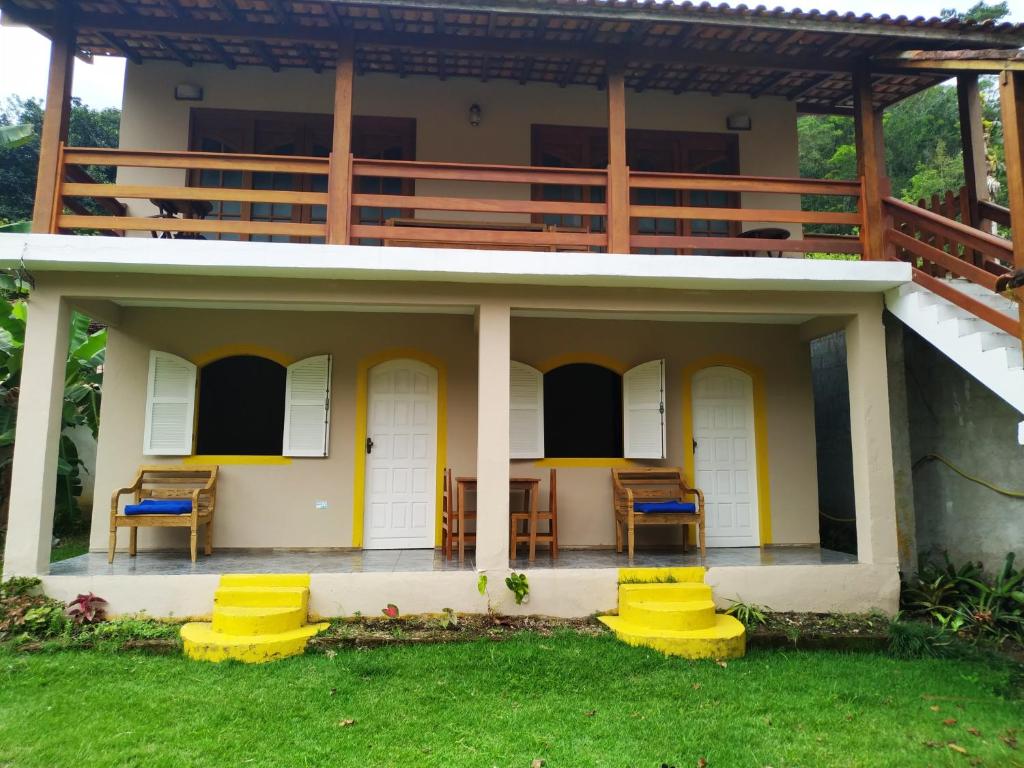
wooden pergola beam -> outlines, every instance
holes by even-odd
[[[344,41],[340,47],[336,63],[334,97],[332,150],[328,183],[328,199],[327,242],[333,244],[348,244],[350,239],[352,179],[351,167],[354,78],[354,47],[350,41]]]
[[[212,38],[208,38],[203,40],[207,46],[221,61],[229,70],[233,70],[237,68],[237,63],[231,55],[223,46],[220,42]]]
[[[920,50],[908,51],[892,54],[877,54],[871,57],[872,66],[879,70],[902,72],[918,72],[923,71],[931,73],[969,72],[997,74],[1003,71],[1024,71],[1024,57],[1018,49],[925,51]]]
[[[726,67],[735,69],[798,70],[813,72],[852,72],[863,63],[853,58],[827,60],[824,56],[795,56],[719,51],[686,50],[677,48],[656,49],[642,46],[589,45],[502,38],[487,39],[451,34],[395,33],[358,31],[355,44],[416,49],[556,57],[595,61],[614,58],[626,61],[671,63]],[[241,21],[211,26],[207,21],[188,18],[173,19],[87,12],[75,14],[77,26],[84,31],[101,30],[110,32],[226,39],[257,39],[265,41],[322,43],[337,44],[338,34],[336,29],[296,24],[269,24]],[[19,14],[19,20],[32,26],[48,26],[46,15],[33,10]],[[0,7],[6,8],[11,0],[0,0]]]
[[[853,81],[855,122],[855,133],[858,173],[862,177],[864,190],[861,202],[861,211],[864,223],[864,258],[882,260],[887,256],[886,232],[887,226],[884,212],[883,199],[891,194],[891,184],[887,173],[882,122],[882,110],[874,104],[871,72],[864,70],[854,73]]]
[[[162,35],[154,35],[155,40],[176,59],[186,67],[191,67],[193,63],[192,59],[187,55],[171,40]]]
[[[58,193],[61,180],[58,173],[60,162],[60,145],[67,140],[70,114],[76,31],[68,22],[66,15],[58,15],[54,21],[47,87],[39,149],[39,157],[31,232],[38,233],[49,233],[54,231],[56,217],[61,213]]]
[[[988,191],[986,150],[978,75],[974,73],[958,75],[957,85],[959,118],[964,167],[965,183],[968,200],[968,211],[970,220],[963,222],[977,229],[981,224],[978,206],[979,200],[988,200],[990,196]]]
[[[100,37],[125,58],[132,63],[138,65],[142,63],[142,59],[140,55],[126,43],[123,39],[112,33],[102,31],[98,33]]]
[[[606,197],[608,206],[608,253],[630,253],[629,172],[626,154],[626,138],[627,130],[626,107],[625,68],[621,62],[609,61],[607,67],[608,133],[608,177]]]
[[[947,28],[847,21],[834,18],[809,18],[795,19],[790,15],[776,17],[769,14],[717,14],[712,18],[696,6],[693,10],[677,6],[663,12],[648,6],[643,11],[615,5],[587,4],[573,9],[574,15],[581,19],[622,23],[701,25],[709,27],[773,30],[790,32],[795,28],[811,32],[934,42],[950,40],[954,36],[965,45],[1008,46],[1007,35],[992,31],[987,27],[959,29],[954,32]],[[519,16],[564,18],[566,11],[562,4],[507,4],[469,0],[345,0],[345,4],[357,7],[374,6],[389,6],[422,10],[444,9],[451,13],[496,14]]]
[[[1018,269],[1024,268],[1024,73],[1013,71],[1005,71],[1000,76],[1000,102],[1002,121],[1008,197],[1011,225],[1014,231],[1013,245],[1014,263]]]
[[[256,38],[247,41],[253,51],[257,54],[264,64],[274,72],[279,72],[281,67],[279,62],[270,50],[266,43],[261,39]]]

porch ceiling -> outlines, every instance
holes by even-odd
[[[641,90],[786,97],[806,112],[844,112],[850,109],[852,71],[868,64],[873,56],[916,49],[939,50],[1014,48],[1024,45],[1024,26],[932,19],[775,10],[692,3],[586,0],[492,0],[486,2],[415,0],[0,0],[4,15],[49,34],[56,14],[73,17],[82,55],[117,55],[138,63],[148,60],[177,61],[184,65],[259,66],[321,70],[334,65],[340,40],[355,39],[357,72],[509,80],[603,87],[608,60],[625,62],[628,87]],[[939,71],[901,70],[892,62],[875,66],[875,99],[884,106],[948,78]]]

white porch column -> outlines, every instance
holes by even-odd
[[[39,288],[32,292],[29,302],[23,363],[21,376],[9,514],[4,563],[4,576],[44,574],[48,572],[52,533],[63,388],[69,339],[70,309],[66,301],[58,294]]]
[[[509,448],[510,308],[507,304],[487,302],[479,305],[477,318],[479,355],[478,363],[477,478],[477,513],[476,568],[480,571],[506,570],[508,566],[510,453]]]
[[[890,423],[886,349],[881,302],[880,298],[877,309],[863,311],[851,319],[846,327],[847,358],[850,402],[851,433],[858,554],[860,562],[898,565],[895,488]]]

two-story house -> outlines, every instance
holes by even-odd
[[[1017,322],[955,286],[968,282],[990,293],[1021,253],[983,225],[1011,214],[986,202],[973,169],[959,208],[945,217],[889,198],[881,125],[885,106],[960,74],[966,147],[979,146],[977,73],[1001,73],[1013,222],[1024,216],[1021,138],[1024,27],[675,3],[407,0],[0,0],[5,18],[33,26],[53,41],[33,234],[0,236],[0,261],[33,277],[4,573],[41,575],[54,595],[94,590],[121,612],[204,614],[217,575],[233,571],[312,571],[314,612],[336,616],[396,603],[406,612],[486,609],[476,576],[523,570],[532,588],[528,611],[580,616],[614,606],[618,566],[703,562],[719,594],[791,610],[895,610],[898,597],[898,532],[882,315],[887,297],[910,321],[938,303],[957,324],[949,345],[977,342],[1002,353],[1001,381],[1017,374],[1007,360]],[[75,310],[109,326],[90,555],[48,570],[67,321]],[[847,333],[857,556],[820,549],[809,341],[836,330]],[[186,529],[142,529],[135,558],[121,550],[108,565],[110,493],[129,482],[140,464],[219,465],[213,554],[190,562]],[[706,557],[684,552],[681,528],[650,526],[627,533],[635,556],[617,552],[610,468],[679,465],[706,496]],[[107,55],[128,59],[119,149],[78,148],[65,145],[72,61]],[[800,179],[796,120],[800,113],[849,114],[857,121],[858,179]],[[542,508],[556,469],[560,557],[510,555],[510,478],[538,478]],[[461,561],[439,553],[445,469],[474,482],[475,544]],[[89,171],[99,165],[117,168],[116,183],[99,185]],[[815,210],[807,202],[822,196],[844,200],[840,210]],[[982,342],[960,321],[966,312],[987,326]],[[829,260],[804,257],[822,252],[852,256]]]

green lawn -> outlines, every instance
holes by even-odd
[[[88,531],[85,532],[70,534],[59,537],[60,541],[59,544],[51,549],[50,563],[72,558],[89,552],[89,540],[90,536]]]
[[[214,766],[224,768],[247,766],[494,766],[527,768],[536,757],[548,766],[693,767],[704,757],[709,768],[749,766],[1024,766],[1024,731],[1019,750],[1006,744],[1024,724],[1024,702],[1002,698],[1009,685],[1008,667],[977,662],[897,661],[882,655],[796,652],[756,652],[723,668],[711,662],[692,663],[626,647],[609,638],[561,632],[549,637],[525,634],[500,642],[398,647],[309,656],[258,667],[192,663],[181,658],[92,652],[14,655],[0,650],[0,767],[61,766]]]

